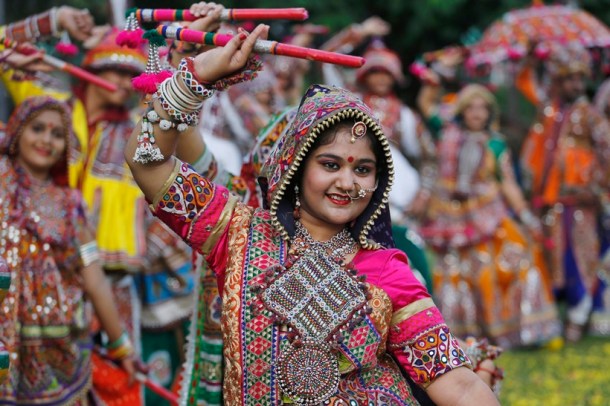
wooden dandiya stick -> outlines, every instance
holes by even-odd
[[[50,55],[46,54],[42,54],[42,60],[49,65],[58,70],[60,70],[80,79],[105,89],[112,92],[117,91],[118,87],[114,84],[77,66]],[[26,55],[30,55],[37,51],[34,49],[17,46],[13,47],[14,51]]]
[[[224,9],[221,14],[220,19],[224,21],[253,20],[293,20],[302,21],[308,19],[308,13],[306,9],[302,8],[262,8],[258,9]],[[135,14],[136,19],[141,22],[185,21],[194,21],[201,17],[194,16],[188,9],[136,9]]]
[[[360,57],[292,45],[268,40],[256,40],[253,51],[256,53],[279,55],[335,64],[355,68],[359,68],[364,64],[365,59]],[[159,25],[156,30],[165,38],[182,41],[217,46],[225,46],[233,37],[233,35],[199,31],[164,25]]]

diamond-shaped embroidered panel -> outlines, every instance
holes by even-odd
[[[258,333],[272,324],[272,323],[271,319],[263,315],[258,315],[249,321],[246,326],[248,330],[253,330],[253,331]]]
[[[348,347],[358,347],[362,345],[366,342],[366,340],[368,333],[368,326],[364,326],[356,329],[352,332],[348,345],[350,346]]]
[[[258,302],[257,294],[250,289],[251,286],[258,285],[264,282],[266,269],[279,263],[280,255],[285,251],[275,231],[269,222],[265,220],[266,214],[257,211],[253,219],[253,226],[250,231],[246,268],[244,276],[245,289],[244,306],[241,320],[244,336],[241,349],[244,356],[245,363],[244,368],[245,375],[244,388],[247,392],[247,404],[260,405],[268,405],[272,403],[271,372],[272,360],[274,356],[274,343],[277,339],[276,332],[277,328],[270,319],[269,310],[259,309],[262,313],[254,314],[250,304]]]
[[[248,391],[248,394],[258,400],[259,399],[266,395],[270,390],[269,386],[264,384],[260,381],[259,381],[251,387]]]
[[[267,340],[262,338],[262,337],[258,337],[247,346],[248,350],[257,355],[260,355],[267,349],[271,346],[271,343]]]
[[[360,365],[362,369],[373,367],[377,362],[377,353],[380,343],[380,336],[372,326],[372,322],[367,318],[351,333],[344,333],[343,336],[346,344],[342,347],[344,352],[349,353],[349,359],[357,365]]]
[[[268,269],[271,265],[276,263],[276,261],[271,258],[266,254],[251,259],[250,262],[251,265],[264,270]]]
[[[269,364],[262,359],[261,358],[257,358],[251,366],[250,370],[248,371],[259,377],[269,370],[270,367]]]

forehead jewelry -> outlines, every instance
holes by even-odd
[[[350,164],[351,163],[354,161],[354,157],[350,156],[347,158],[347,160]]]
[[[366,124],[362,121],[358,121],[352,126],[351,133],[351,140],[350,138],[351,143],[355,143],[356,140],[359,139],[363,138],[366,134],[367,130]]]

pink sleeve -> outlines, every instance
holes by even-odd
[[[443,318],[426,289],[415,277],[409,267],[406,256],[402,252],[396,250],[390,254],[377,284],[389,295],[393,305],[393,313],[388,342],[388,350],[414,382],[423,387],[427,387],[434,379],[455,368],[463,366],[470,366],[470,362],[456,340],[450,332]]]
[[[195,250],[212,260],[210,264],[221,280],[226,261],[228,225],[238,199],[231,195],[227,189],[211,182],[185,163],[178,161],[174,171],[153,202],[153,213],[166,224]]]

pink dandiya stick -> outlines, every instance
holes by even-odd
[[[60,70],[80,79],[91,83],[112,92],[117,91],[118,87],[114,84],[79,67],[47,54],[42,54],[42,60],[49,65],[58,70]],[[25,55],[30,55],[36,51],[35,49],[25,48],[18,46],[13,48],[15,51]],[[6,47],[11,45],[5,42]]]
[[[43,61],[57,69],[65,72],[73,76],[107,90],[113,92],[117,91],[118,87],[114,84],[102,78],[74,65],[57,58],[50,55],[45,54],[42,56]]]
[[[179,400],[177,396],[172,392],[168,390],[164,387],[160,385],[153,381],[145,375],[141,373],[137,372],[135,375],[136,380],[144,384],[148,388],[171,403],[173,405],[178,405]]]
[[[256,40],[253,51],[256,53],[280,55],[340,65],[355,68],[361,67],[365,63],[365,58],[332,52],[303,47],[267,40]],[[183,28],[164,25],[157,26],[157,31],[166,38],[182,41],[217,46],[225,46],[233,37],[233,35],[198,31]]]
[[[224,9],[221,13],[220,19],[224,21],[253,20],[293,20],[302,21],[308,19],[308,13],[306,9],[302,8],[263,8],[259,9]],[[141,22],[185,21],[194,21],[202,17],[196,17],[188,9],[136,9],[135,14],[136,18]]]
[[[178,405],[179,400],[177,396],[172,392],[168,390],[162,386],[151,380],[149,377],[142,373],[135,371],[135,379],[139,382],[143,384],[151,390],[171,403],[171,405]],[[109,363],[115,363],[115,361],[109,358],[108,353],[106,349],[98,346],[94,347],[94,351],[101,356],[104,362]]]

